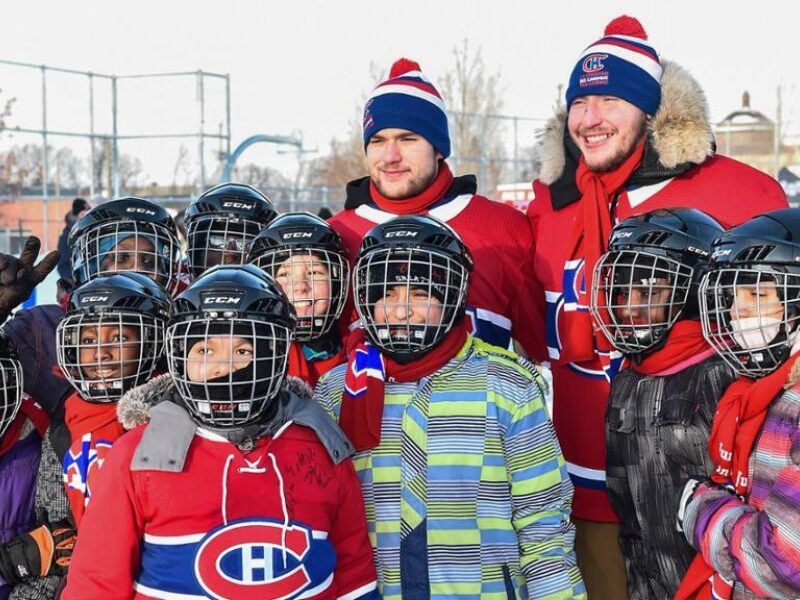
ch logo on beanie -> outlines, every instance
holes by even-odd
[[[608,58],[608,54],[593,54],[584,58],[582,66],[584,73],[595,73],[601,71],[605,68],[603,61]]]

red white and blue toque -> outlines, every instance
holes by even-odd
[[[405,129],[416,133],[425,138],[445,159],[450,153],[450,141],[447,117],[444,101],[435,86],[424,76],[418,63],[401,57],[392,66],[388,79],[377,86],[366,103],[363,116],[364,146],[366,147],[371,137],[380,130],[391,128]]]
[[[662,68],[657,52],[647,41],[647,34],[637,19],[627,16],[621,16],[610,22],[604,31],[604,37],[591,45],[581,54],[571,75],[566,97],[568,108],[576,98],[589,95],[603,95],[619,97],[638,107],[649,115],[654,115],[660,105]]]

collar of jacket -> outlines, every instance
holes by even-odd
[[[650,185],[682,174],[694,166],[702,163],[714,154],[715,148],[712,126],[708,114],[708,107],[704,92],[696,80],[682,67],[670,61],[662,61],[662,102],[657,112],[648,122],[648,142],[642,164],[628,181],[628,186]],[[578,200],[580,196],[575,180],[575,175],[581,153],[566,131],[566,110],[560,110],[546,125],[540,136],[539,147],[539,180],[550,188],[553,208],[557,210]]]
[[[127,430],[148,423],[131,465],[132,470],[155,470],[173,472],[182,471],[188,449],[197,427],[181,404],[170,376],[165,374],[126,393],[118,403],[117,410],[118,418]],[[278,411],[268,423],[253,425],[237,431],[214,431],[238,445],[247,444],[249,438],[273,434],[288,421],[307,427],[313,430],[336,465],[354,453],[352,445],[336,423],[313,398],[313,390],[301,380],[290,376],[284,382]]]
[[[346,193],[345,209],[354,209],[364,204],[373,204],[369,189],[370,178],[368,176],[347,182]],[[449,200],[463,194],[475,194],[477,191],[477,180],[475,175],[465,175],[463,176],[454,177],[452,184],[442,199],[443,200]]]

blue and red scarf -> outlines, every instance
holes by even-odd
[[[381,353],[380,349],[367,342],[363,330],[357,330],[348,342],[350,347],[339,421],[339,425],[354,445],[357,452],[375,448],[380,442],[386,382],[409,382],[416,381],[439,370],[453,358],[464,346],[468,338],[467,320],[463,320],[454,326],[440,343],[429,352],[417,360],[402,364]]]

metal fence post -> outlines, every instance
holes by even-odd
[[[112,197],[120,197],[120,183],[118,137],[118,99],[117,76],[112,76],[112,155],[112,170],[113,186]]]

